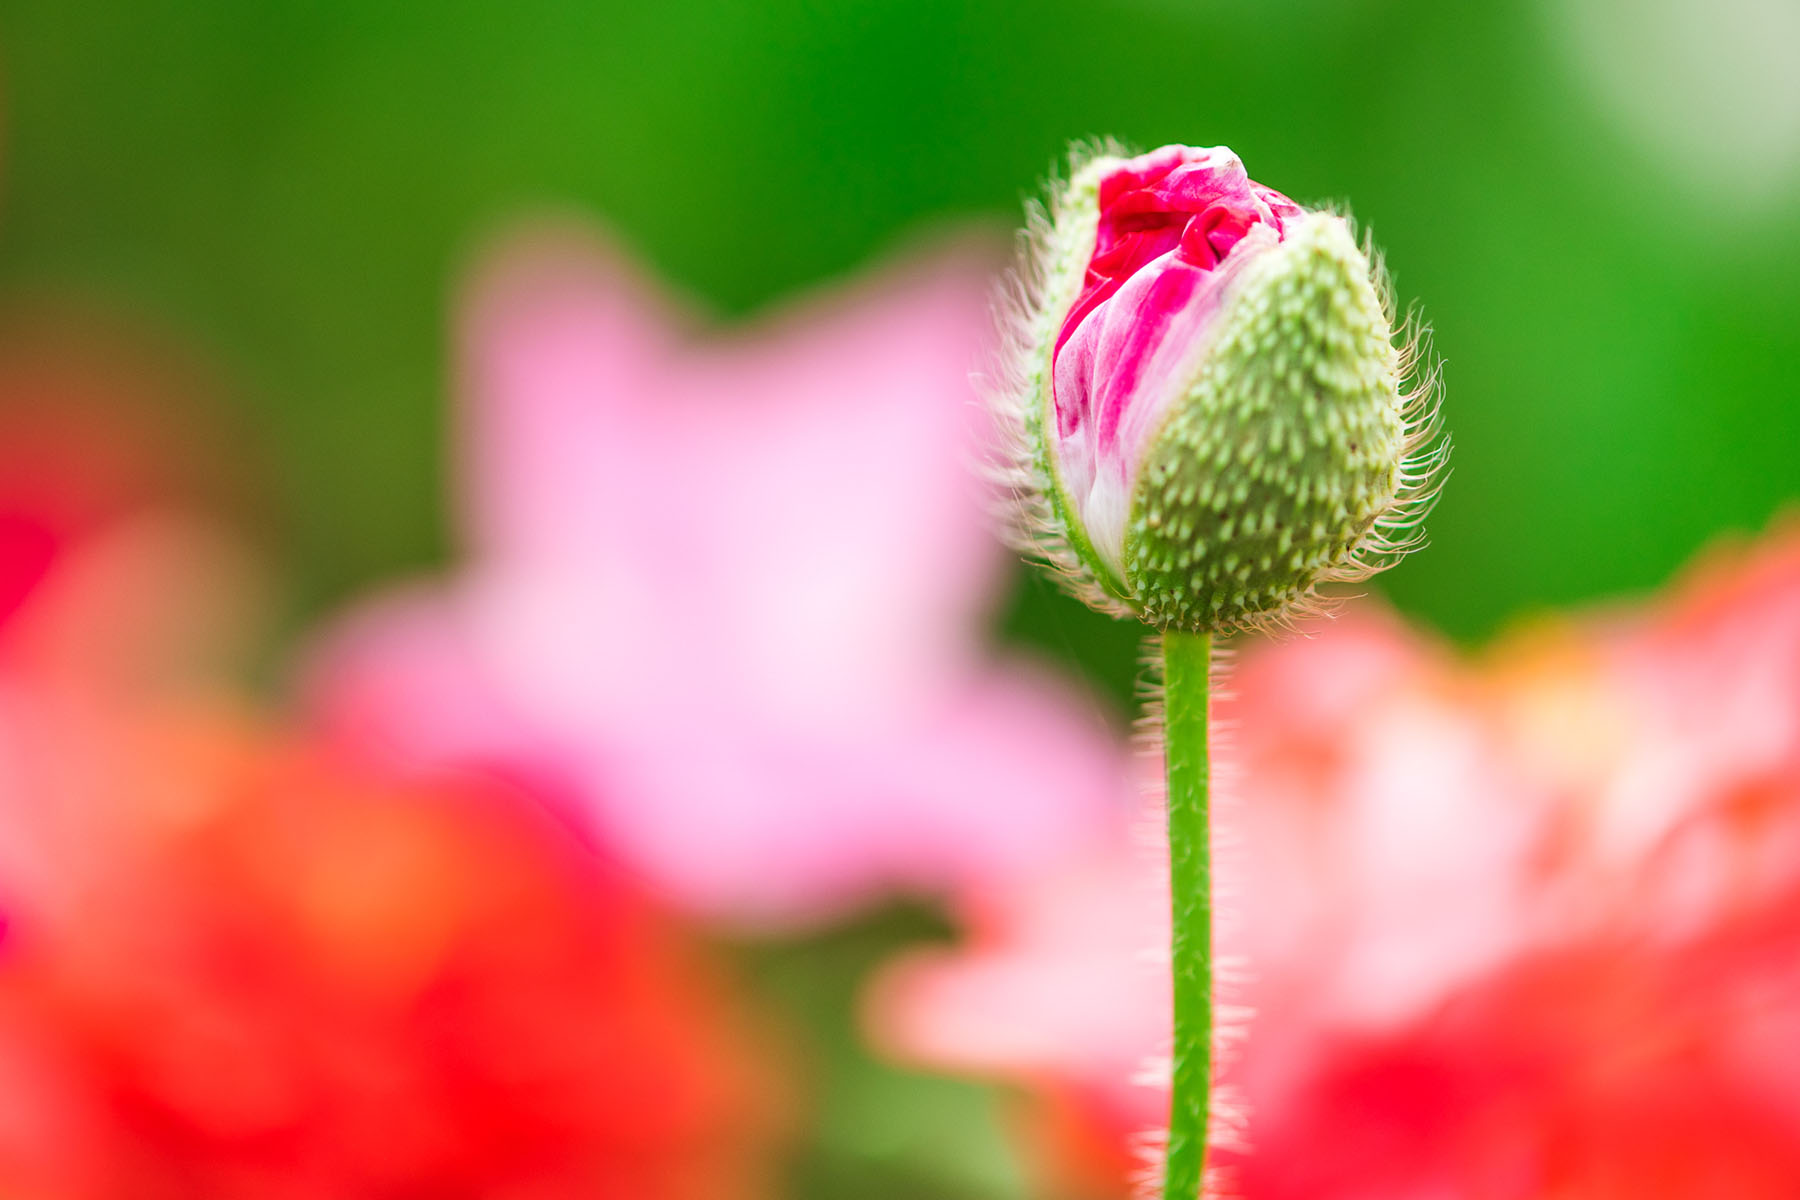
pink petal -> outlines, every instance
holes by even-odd
[[[967,242],[909,259],[850,289],[811,299],[727,336],[697,339],[610,252],[565,233],[505,246],[477,281],[468,309],[463,387],[473,560],[432,599],[377,603],[326,640],[314,663],[315,701],[333,717],[421,760],[525,769],[571,790],[600,833],[645,872],[692,905],[748,920],[811,920],[893,888],[937,888],[1011,872],[1087,838],[1116,802],[1118,750],[1103,722],[1083,718],[1076,697],[982,654],[982,626],[1005,560],[989,529],[986,491],[973,470],[988,433],[968,380],[985,331],[990,256]]]

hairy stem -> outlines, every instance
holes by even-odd
[[[1208,800],[1208,698],[1211,636],[1170,631],[1163,635],[1168,836],[1173,927],[1172,950],[1174,1035],[1171,1106],[1162,1200],[1194,1200],[1200,1193],[1205,1168],[1212,1068],[1212,900]]]

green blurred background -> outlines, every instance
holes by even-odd
[[[7,0],[0,25],[5,77],[5,204],[0,216],[0,283],[9,293],[76,292],[154,316],[220,360],[269,449],[280,529],[303,617],[374,578],[441,558],[447,289],[478,237],[518,211],[573,208],[602,215],[677,282],[731,315],[853,266],[912,230],[962,217],[1008,223],[1073,136],[1231,144],[1260,178],[1303,200],[1347,202],[1385,246],[1402,301],[1421,301],[1447,365],[1456,472],[1432,527],[1433,547],[1383,584],[1404,608],[1462,638],[1482,636],[1514,612],[1653,586],[1720,528],[1759,528],[1800,483],[1794,353],[1800,305],[1800,225],[1788,51],[1757,49],[1785,28],[1733,28],[1696,68],[1677,6],[1593,0],[1451,5],[1422,0],[1274,0],[1230,5],[1168,0],[990,3],[943,0],[690,0],[658,4],[182,0],[170,3]],[[1014,618],[1117,676],[1130,643],[1034,594]],[[1708,28],[1793,7],[1739,0],[1700,8]]]
[[[1495,4],[1408,0],[1263,0],[1229,5],[1168,0],[695,0],[631,3],[290,0],[8,0],[0,6],[4,149],[0,290],[9,299],[72,295],[151,321],[219,366],[270,477],[266,533],[287,566],[293,628],[376,580],[441,561],[452,551],[443,500],[448,293],[479,240],[519,213],[576,209],[604,218],[668,276],[725,315],[739,314],[863,261],[922,229],[970,219],[1007,227],[1073,137],[1232,145],[1258,178],[1304,201],[1347,204],[1385,246],[1402,302],[1420,301],[1446,362],[1455,472],[1431,528],[1433,546],[1382,582],[1407,612],[1470,641],[1519,613],[1653,587],[1720,530],[1760,528],[1800,487],[1795,321],[1800,315],[1800,11],[1788,0],[1536,0]],[[750,951],[766,989],[819,1043],[824,1101],[795,1185],[804,1195],[1017,1196],[1021,1186],[1001,1147],[989,1091],[895,1073],[863,1058],[850,1023],[856,977],[895,943],[944,931],[931,917],[889,916],[806,945]],[[1023,575],[1005,627],[1072,659],[1120,698],[1129,696],[1137,632],[1087,614]]]

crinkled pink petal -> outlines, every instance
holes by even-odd
[[[1061,480],[1085,511],[1091,502],[1107,510],[1091,515],[1088,524],[1104,526],[1123,515],[1105,500],[1130,484],[1144,439],[1153,431],[1177,374],[1199,346],[1221,300],[1226,259],[1255,230],[1260,244],[1274,244],[1301,210],[1284,196],[1250,181],[1239,158],[1229,150],[1168,146],[1120,164],[1099,182],[1099,224],[1081,295],[1063,322],[1053,353],[1052,374]]]

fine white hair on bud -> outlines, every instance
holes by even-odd
[[[1309,211],[1251,180],[1230,150],[1171,146],[1132,158],[1110,147],[1079,156],[1047,208],[1030,211],[1023,258],[1007,302],[1004,365],[989,391],[1006,439],[1000,477],[1015,505],[1012,523],[1021,548],[1050,565],[1075,595],[1105,612],[1138,617],[1160,629],[1219,632],[1284,624],[1320,608],[1319,585],[1365,579],[1421,544],[1421,523],[1439,488],[1450,447],[1439,420],[1437,371],[1424,352],[1424,329],[1397,330],[1389,287],[1378,260],[1337,214]]]

